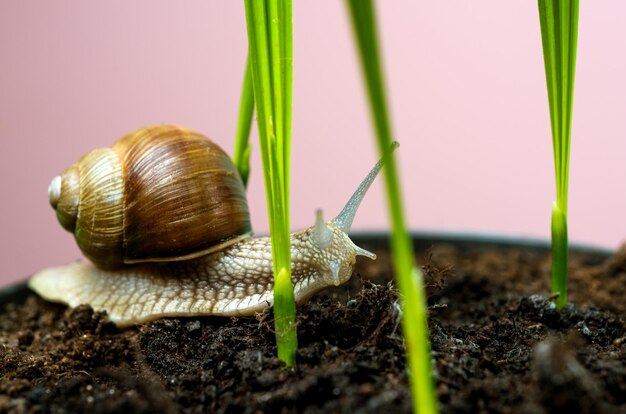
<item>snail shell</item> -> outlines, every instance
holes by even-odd
[[[84,156],[75,164],[53,179],[49,187],[49,199],[62,226],[73,234],[83,254],[99,267],[106,269],[120,268],[129,263],[174,261],[191,259],[219,250],[249,236],[251,228],[244,186],[234,165],[226,153],[216,144],[192,130],[176,126],[165,125],[140,129],[121,138],[110,148],[97,149]]]

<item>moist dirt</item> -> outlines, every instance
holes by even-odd
[[[43,301],[22,286],[0,309],[0,412],[15,413],[264,413],[410,413],[412,408],[408,384],[398,294],[393,284],[390,258],[384,242],[358,240],[363,247],[377,252],[378,261],[360,260],[350,283],[323,292],[298,309],[298,368],[285,370],[276,358],[271,310],[249,318],[172,318],[122,330],[107,322],[106,315],[83,305],[75,309]],[[416,243],[416,258],[425,273],[429,307],[429,320],[436,387],[442,413],[626,413],[626,245],[614,254],[573,251],[570,256],[570,305],[558,312],[550,301],[549,284],[550,261],[548,249],[491,243],[455,243],[439,241]]]

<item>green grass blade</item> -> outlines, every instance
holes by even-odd
[[[552,241],[552,281],[551,285],[553,293],[557,293],[560,295],[556,298],[555,303],[560,310],[567,302],[567,272],[563,272],[562,269],[567,269],[568,257],[568,237],[566,216],[555,202],[553,206],[551,227]]]
[[[245,186],[247,185],[250,169],[250,158],[251,148],[249,144],[249,139],[253,116],[254,108],[254,95],[249,58],[246,61],[246,66],[240,101],[239,115],[235,143],[233,158],[233,162],[237,168],[243,181]]]
[[[249,59],[254,93],[267,199],[273,258],[274,276],[274,314],[278,357],[288,366],[294,366],[297,348],[297,338],[295,318],[295,301],[291,277],[291,266],[289,220],[289,162],[291,127],[292,67],[292,4],[290,0],[244,0],[249,44]]]
[[[413,255],[413,246],[406,227],[395,160],[389,149],[391,145],[391,131],[383,82],[382,66],[380,61],[373,4],[371,0],[347,0],[368,91],[371,112],[375,126],[379,150],[386,158],[385,177],[388,203],[392,226],[392,235],[391,242],[394,266],[398,287],[401,293],[403,314],[402,321],[403,332],[405,336],[414,412],[424,413],[437,413],[437,398],[433,384],[430,349],[428,334],[427,311],[422,275],[416,266]]]
[[[572,121],[574,87],[578,30],[579,0],[538,0],[540,22],[552,135],[557,196],[552,218],[552,292],[559,295],[556,303],[559,308],[565,305],[567,298],[567,251],[568,245],[567,228],[569,161]]]

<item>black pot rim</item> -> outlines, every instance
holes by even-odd
[[[506,234],[471,232],[447,231],[415,231],[410,233],[414,246],[415,250],[419,250],[419,246],[429,243],[448,243],[460,245],[463,247],[475,246],[480,248],[493,247],[510,247],[517,246],[539,250],[550,250],[551,246],[550,240],[534,237],[518,236]],[[371,232],[365,231],[362,232],[356,231],[349,234],[353,241],[370,241],[377,243],[387,244],[390,236],[388,232],[376,231]],[[615,249],[597,246],[591,244],[579,243],[570,243],[569,250],[573,252],[582,252],[609,256],[615,253]]]
[[[482,233],[458,232],[410,232],[415,251],[423,251],[439,243],[453,244],[462,249],[479,248],[498,248],[519,246],[528,249],[547,253],[550,249],[550,242],[544,239]],[[14,302],[23,302],[30,292],[26,280],[8,286],[0,290],[0,308],[3,308],[6,304]],[[351,239],[358,245],[389,246],[389,232],[377,231],[355,231],[350,234]],[[569,246],[571,252],[594,254],[600,259],[608,257],[615,253],[614,249],[574,243]]]

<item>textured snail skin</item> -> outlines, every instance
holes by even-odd
[[[271,305],[273,301],[273,275],[271,249],[271,240],[267,237],[247,239],[219,251],[197,259],[182,262],[135,265],[122,270],[102,270],[87,262],[43,270],[30,279],[29,287],[45,299],[74,307],[84,303],[90,304],[97,311],[107,311],[110,320],[120,327],[149,321],[164,317],[208,315],[239,316],[251,315]],[[329,286],[342,284],[350,278],[357,254],[372,258],[376,256],[356,246],[344,232],[331,222],[326,223],[326,242],[319,243],[315,238],[315,226],[291,235],[292,276],[296,301],[300,304],[317,292]]]

